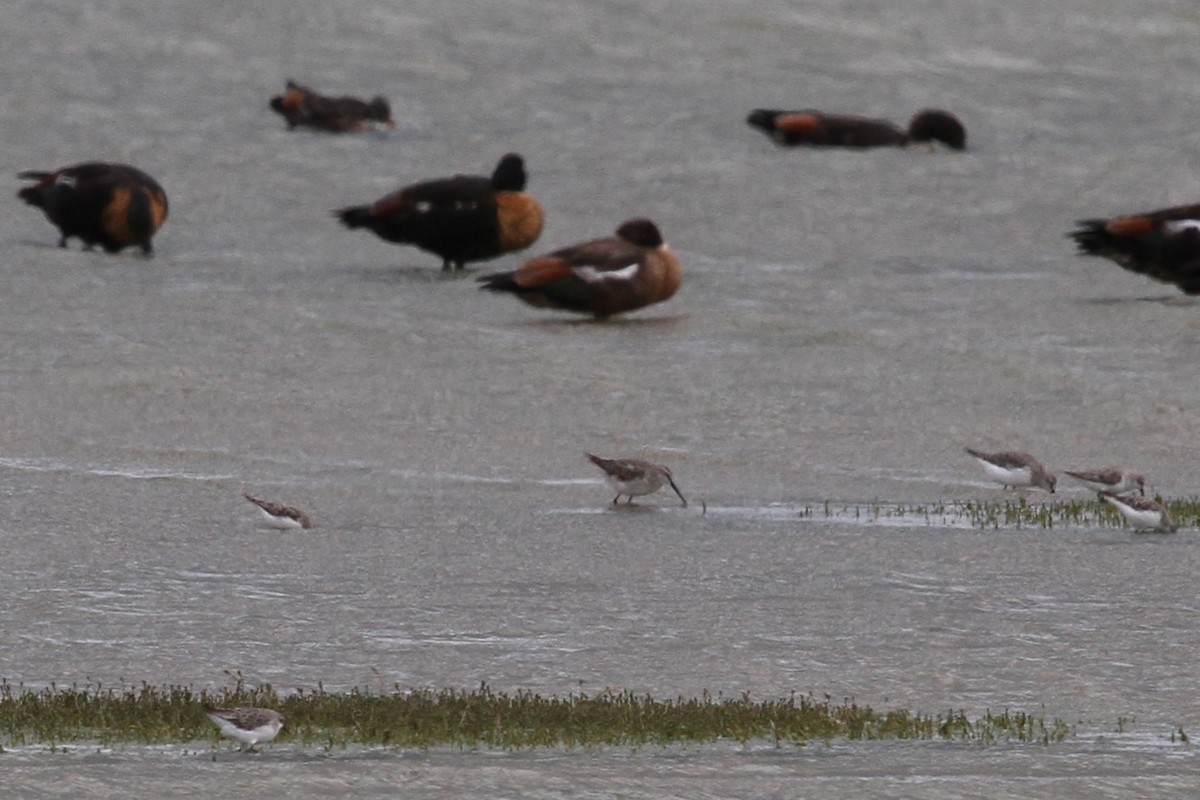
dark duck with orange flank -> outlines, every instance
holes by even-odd
[[[285,118],[289,129],[301,126],[338,133],[359,132],[381,127],[388,128],[394,127],[389,104],[383,97],[377,96],[368,102],[351,96],[333,97],[323,96],[310,88],[288,80],[285,93],[270,99],[270,107]]]
[[[781,110],[756,109],[747,118],[747,124],[761,130],[777,144],[784,146],[814,146],[854,148],[901,147],[911,144],[930,144],[937,141],[954,150],[964,150],[966,146],[966,131],[961,122],[953,115],[943,110],[928,109],[918,112],[911,120],[907,130],[903,130],[890,121],[850,115],[824,113],[816,110],[785,111]]]
[[[1129,271],[1145,275],[1161,282],[1174,284],[1188,295],[1200,295],[1200,203],[1103,219],[1079,220],[1078,228],[1067,235],[1078,244],[1080,254],[1105,257]]]
[[[346,208],[333,212],[348,228],[368,228],[385,241],[411,245],[443,258],[443,270],[460,269],[468,262],[487,260],[529,247],[540,236],[544,221],[543,210],[536,200],[525,192],[527,180],[523,159],[517,154],[507,154],[501,159],[491,177],[464,175],[415,183],[389,194],[372,204]]]
[[[657,226],[646,218],[633,218],[622,223],[613,237],[597,239],[570,246],[530,260],[514,271],[489,275],[479,278],[485,290],[512,293],[531,306],[590,314],[601,318],[630,311],[667,300],[675,294],[681,284],[682,272],[679,261],[667,246]]]
[[[114,252],[137,244],[146,255],[152,252],[152,238],[166,220],[168,212],[168,199],[162,187],[145,172],[128,165],[97,162],[87,162],[51,171],[28,171],[19,173],[18,178],[37,182],[18,191],[17,196],[28,204],[42,209],[46,216],[60,231],[59,247],[66,247],[69,238],[80,238],[88,249],[98,244],[107,252]]]

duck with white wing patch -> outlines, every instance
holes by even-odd
[[[529,305],[588,314],[603,318],[662,302],[672,297],[680,287],[682,276],[680,263],[665,242],[657,226],[649,219],[635,218],[623,222],[612,237],[597,239],[570,246],[530,260],[514,271],[489,275],[479,278],[484,290],[512,293]]]
[[[1174,284],[1187,295],[1200,295],[1200,203],[1114,217],[1080,220],[1078,228],[1067,235],[1078,244],[1080,254],[1107,258],[1129,271],[1142,274],[1161,282]]]

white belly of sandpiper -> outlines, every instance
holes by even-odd
[[[628,481],[623,481],[611,476],[606,476],[607,482],[613,490],[621,495],[638,496],[651,494],[659,490],[663,484],[662,480],[649,476],[636,478]]]
[[[1026,487],[1032,485],[1032,470],[1028,467],[1021,467],[1013,469],[1004,468],[982,459],[977,459],[982,466],[986,474],[993,480],[1005,486],[1018,487]]]
[[[275,739],[281,728],[280,724],[276,722],[269,722],[249,729],[239,727],[231,721],[216,714],[208,714],[209,718],[217,725],[223,735],[238,742],[242,745],[251,748],[260,743],[270,742]]]
[[[1110,504],[1116,508],[1134,528],[1143,529],[1158,529],[1163,526],[1162,512],[1155,510],[1134,508],[1124,504],[1109,500]]]
[[[303,528],[299,520],[290,517],[280,516],[275,516],[260,508],[261,519],[264,526],[280,530],[289,530]]]

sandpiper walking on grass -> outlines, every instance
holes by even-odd
[[[1046,469],[1037,459],[1025,452],[1009,451],[989,453],[965,447],[966,452],[976,459],[990,478],[1006,488],[1020,489],[1030,487],[1040,487],[1051,493],[1055,493],[1056,477]]]
[[[1098,497],[1111,505],[1136,529],[1172,533],[1178,529],[1164,505],[1153,499],[1138,495],[1120,495],[1101,490]]]
[[[1079,471],[1063,470],[1066,474],[1090,486],[1094,489],[1114,494],[1121,494],[1137,490],[1140,494],[1145,495],[1145,479],[1143,474],[1113,466],[1092,470],[1083,470]]]
[[[248,750],[254,753],[256,745],[274,740],[286,722],[281,714],[271,709],[251,707],[219,708],[205,707],[204,712],[213,723],[217,725],[223,735],[239,742],[239,750]]]
[[[666,466],[638,459],[607,459],[585,452],[586,457],[603,471],[610,487],[617,493],[612,502],[616,504],[622,495],[628,495],[627,504],[631,504],[634,497],[652,494],[668,484],[681,499],[683,507],[687,507],[687,501],[675,483],[670,469]]]

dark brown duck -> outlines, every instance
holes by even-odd
[[[1080,254],[1107,258],[1129,271],[1147,276],[1158,281],[1175,285],[1187,295],[1200,295],[1200,204],[1192,204],[1114,217],[1080,220],[1078,228],[1067,235],[1077,243]]]
[[[360,132],[380,127],[394,127],[389,104],[381,95],[367,101],[352,96],[330,97],[324,96],[310,88],[288,80],[284,94],[271,98],[269,107],[284,117],[289,129],[297,127],[307,127],[331,132],[346,133]]]
[[[808,146],[858,148],[901,147],[916,143],[927,144],[937,141],[954,150],[964,150],[966,146],[966,131],[961,122],[949,112],[936,109],[927,109],[917,113],[910,122],[907,131],[887,120],[840,114],[831,114],[813,110],[788,111],[764,109],[756,109],[747,118],[747,124],[762,131],[780,146]]]
[[[442,257],[444,270],[461,268],[468,262],[487,260],[529,247],[540,235],[544,220],[542,208],[525,190],[527,179],[521,155],[507,154],[500,161],[491,176],[463,175],[414,183],[389,194],[369,205],[354,206],[335,211],[335,215],[349,228],[367,228],[386,241],[413,246]]]
[[[21,179],[37,181],[32,185],[21,189],[16,195],[28,204],[40,208],[61,233],[59,247],[65,247],[69,238],[79,238],[87,249],[99,244],[106,252],[116,252],[128,246],[139,246],[146,255],[152,253],[152,238],[166,220],[168,212],[168,199],[162,187],[146,173],[129,165],[98,162],[88,162],[51,171],[28,171],[18,174]]]
[[[623,222],[613,236],[579,243],[530,260],[514,271],[489,275],[480,278],[482,289],[513,294],[531,306],[590,314],[601,318],[637,309],[670,299],[681,285],[682,275],[681,265],[664,240],[657,226],[649,219],[635,218]]]

